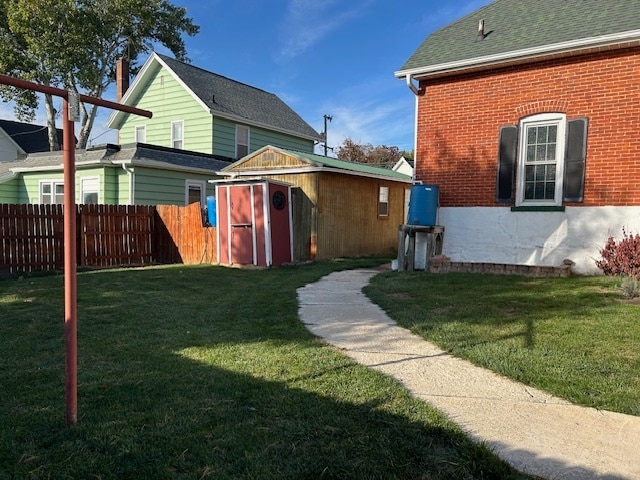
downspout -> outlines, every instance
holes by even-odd
[[[414,119],[414,165],[412,177],[412,185],[415,181],[415,177],[417,160],[417,151],[418,129],[418,116],[419,96],[421,92],[419,88],[413,82],[413,78],[410,74],[405,77],[407,85],[412,92],[415,96]]]
[[[124,162],[122,165],[123,170],[127,173],[129,181],[129,190],[128,205],[132,205],[135,203],[133,203],[135,199],[135,189],[134,191],[135,183],[135,174],[133,170],[127,168],[126,164]]]
[[[408,74],[405,78],[408,87],[417,97],[420,93],[420,92],[419,88],[413,83],[413,78],[412,76]]]

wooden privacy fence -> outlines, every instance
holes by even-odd
[[[107,267],[145,265],[161,263],[217,263],[216,246],[216,229],[204,226],[201,208],[197,203],[186,207],[170,206],[77,205],[77,265],[83,267]],[[38,271],[63,270],[64,261],[63,205],[26,205],[0,204],[0,275]]]

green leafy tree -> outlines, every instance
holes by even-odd
[[[347,137],[337,149],[336,154],[340,160],[369,164],[385,168],[392,168],[402,155],[402,153],[397,146],[388,147],[384,145],[374,146],[370,144],[359,144]]]
[[[118,57],[124,56],[128,58],[135,73],[137,59],[142,55],[150,52],[156,44],[164,44],[179,60],[187,60],[183,34],[194,35],[200,30],[186,14],[186,8],[176,6],[165,0],[0,0],[0,71],[15,77],[102,98],[105,91],[115,80],[115,65]],[[31,92],[4,86],[0,90],[2,100],[14,102],[17,117],[25,121],[33,121],[38,103],[38,96]],[[85,148],[97,113],[97,106],[81,104],[82,116],[77,148]],[[59,149],[55,132],[55,111],[52,97],[45,94],[45,103],[51,150]]]

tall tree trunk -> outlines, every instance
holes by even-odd
[[[98,106],[92,104],[88,112],[86,106],[83,102],[81,105],[83,113],[82,116],[81,128],[78,137],[76,148],[79,149],[86,149],[90,133],[91,133],[96,115]]]
[[[58,141],[57,131],[55,123],[55,116],[56,112],[53,103],[53,97],[49,94],[45,94],[45,102],[47,117],[47,121],[48,135],[50,151],[56,151],[60,150],[60,145]]]

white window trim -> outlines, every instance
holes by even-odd
[[[94,190],[98,195],[98,199],[97,203],[99,204],[101,203],[100,190],[100,176],[86,176],[80,178],[80,194],[79,203],[84,203],[84,193],[94,193],[93,189],[87,192],[85,190],[85,181],[97,181],[97,190]]]
[[[389,217],[389,204],[390,188],[387,186],[379,186],[378,192],[377,213],[378,217]],[[383,204],[386,205],[386,212],[381,214],[381,207]]]
[[[517,185],[516,206],[528,205],[547,206],[561,206],[563,194],[564,164],[567,124],[565,114],[557,113],[545,113],[530,116],[522,119],[519,126],[519,141],[517,165]],[[527,140],[526,135],[527,127],[539,125],[552,125],[554,124],[558,126],[556,144],[556,178],[554,200],[543,200],[539,199],[529,200],[525,200],[525,162],[527,147]]]
[[[201,206],[205,206],[206,188],[206,182],[203,180],[196,180],[187,179],[185,182],[185,205],[189,205],[189,189],[192,185],[200,188],[200,202]]]
[[[250,138],[251,132],[249,127],[244,125],[236,125],[235,128],[235,158],[240,158],[238,151],[238,145],[245,145],[245,144],[240,144],[238,140],[239,136],[238,131],[240,129],[246,129],[247,133],[247,143],[246,143],[247,150],[247,154],[251,153],[250,152]]]
[[[136,125],[134,129],[134,138],[136,143],[146,143],[146,125]],[[140,141],[138,138],[138,132],[142,132],[141,136],[142,138]],[[173,131],[173,126],[172,128],[172,133]]]
[[[184,126],[184,120],[178,120],[176,121],[172,121],[171,124],[171,148],[174,148],[185,149],[185,144],[184,139],[185,135]],[[182,135],[180,139],[174,138],[174,125],[178,124],[182,125],[181,126],[181,130],[180,130]],[[181,147],[175,147],[174,144],[178,139],[181,143]]]
[[[42,186],[45,184],[49,184],[51,187],[51,196],[52,200],[55,200],[55,187],[58,185],[62,185],[64,189],[64,181],[61,179],[53,180],[49,179],[39,180],[38,191],[38,195],[39,203],[41,204],[45,203],[43,201]],[[49,204],[55,204],[55,202],[49,202]]]

